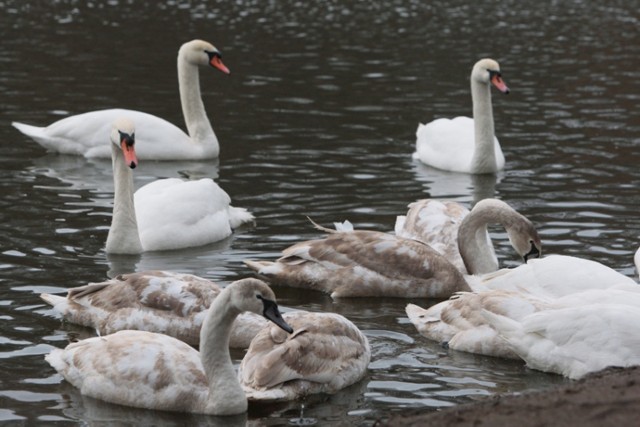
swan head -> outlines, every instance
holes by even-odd
[[[486,85],[492,84],[501,92],[506,94],[510,93],[509,89],[503,80],[501,74],[500,67],[497,61],[487,58],[478,61],[474,66],[471,75],[472,79]]]
[[[230,74],[229,69],[222,63],[220,51],[211,44],[203,40],[196,39],[186,43],[181,46],[178,56],[187,62],[199,66],[211,66],[221,71],[226,74]]]
[[[509,226],[506,229],[510,243],[517,252],[523,259],[526,263],[529,259],[542,257],[542,247],[541,240],[537,231],[533,224],[527,219],[523,217],[520,220]]]
[[[116,147],[122,151],[126,165],[132,169],[133,169],[137,166],[138,162],[135,150],[135,127],[133,123],[129,118],[122,117],[115,120],[112,126],[111,137],[111,141]]]
[[[288,333],[292,333],[293,329],[283,319],[277,305],[275,295],[268,285],[261,280],[253,278],[245,278],[237,281],[228,286],[225,290],[229,289],[230,295],[230,305],[242,312],[247,311],[255,313],[263,316],[274,323]]]

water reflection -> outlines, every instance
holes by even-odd
[[[414,161],[412,166],[417,180],[423,183],[427,194],[423,197],[452,200],[474,204],[483,199],[496,197],[496,186],[504,175],[504,171],[497,174],[468,175],[440,170],[426,165],[418,161]],[[471,200],[469,200],[469,194],[471,194]]]
[[[294,242],[319,236],[305,216],[326,225],[349,218],[357,227],[388,231],[410,202],[425,197],[454,199],[470,206],[484,197],[500,197],[530,218],[540,229],[545,253],[561,253],[594,259],[636,278],[632,258],[640,239],[638,149],[640,119],[636,113],[640,76],[634,61],[640,54],[634,3],[573,2],[537,3],[397,0],[342,4],[332,2],[176,1],[144,2],[0,1],[2,35],[0,76],[5,122],[0,131],[3,154],[0,164],[0,225],[3,237],[0,257],[0,367],[4,373],[0,420],[27,424],[107,422],[166,425],[215,423],[211,418],[126,409],[84,398],[56,375],[41,357],[50,349],[95,333],[63,323],[38,298],[40,292],[57,292],[132,270],[165,269],[197,274],[226,284],[248,274],[241,259],[272,259]],[[243,229],[221,243],[182,251],[148,253],[138,257],[110,257],[104,253],[113,189],[110,162],[50,155],[8,125],[13,120],[46,125],[64,115],[118,106],[146,111],[175,123],[182,123],[175,73],[175,52],[184,41],[197,37],[210,40],[223,51],[232,73],[223,85],[201,76],[204,102],[221,144],[220,164],[143,162],[135,173],[136,187],[160,177],[215,177],[236,203],[257,215],[257,226]],[[311,418],[319,425],[368,425],[409,407],[427,410],[475,400],[492,393],[545,387],[565,380],[527,370],[521,363],[451,352],[422,338],[407,320],[403,309],[409,301],[427,307],[434,301],[375,299],[333,301],[320,293],[278,287],[274,289],[284,307],[337,312],[353,320],[369,337],[374,355],[367,380],[341,393],[278,406],[252,408],[245,421],[251,425],[280,425]],[[475,177],[438,171],[412,161],[417,123],[470,113],[469,71],[476,59],[488,56],[498,59],[513,93],[494,105],[495,126],[508,163],[497,177]],[[502,265],[515,265],[506,234],[497,231],[493,239]]]

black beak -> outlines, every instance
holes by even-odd
[[[282,317],[281,313],[279,311],[277,304],[273,301],[266,299],[262,299],[263,304],[264,308],[263,312],[263,316],[274,323],[286,332],[291,333],[293,332],[293,328],[286,323]]]
[[[525,263],[531,258],[540,258],[541,254],[537,247],[536,246],[532,241],[531,244],[531,249],[528,253],[523,256]]]

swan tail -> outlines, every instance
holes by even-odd
[[[427,315],[428,311],[416,305],[412,304],[407,304],[405,310],[408,317],[411,322],[418,327],[418,325],[424,325],[428,323],[440,321],[438,318]]]
[[[229,223],[231,228],[235,229],[246,223],[255,223],[255,217],[247,209],[229,206]]]
[[[261,261],[243,260],[243,263],[251,269],[255,271],[261,279],[267,280],[274,277],[278,273],[280,269],[277,263],[269,261]]]
[[[40,294],[40,298],[50,305],[58,312],[64,315],[68,312],[69,307],[68,298],[60,296],[51,294],[44,293]]]
[[[44,133],[45,128],[26,124],[18,122],[12,122],[12,126],[18,130],[25,135],[36,140],[46,137]]]

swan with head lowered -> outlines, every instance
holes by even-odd
[[[473,106],[473,118],[463,117],[458,117],[451,119],[440,118],[425,125],[419,124],[416,134],[416,150],[413,157],[428,165],[444,170],[476,174],[494,173],[504,168],[505,160],[499,142],[495,136],[490,87],[491,83],[500,91],[508,94],[509,90],[502,78],[499,64],[494,60],[488,58],[479,60],[474,66],[471,73],[471,91]]]
[[[500,337],[512,351],[525,361],[528,367],[542,371],[560,374],[573,379],[578,379],[590,373],[602,370],[608,367],[627,367],[640,365],[640,334],[637,327],[640,322],[640,308],[637,304],[598,302],[591,304],[571,306],[537,312],[518,320],[483,310],[482,314],[489,325],[496,330]]]
[[[525,264],[512,269],[504,269],[484,275],[468,277],[470,286],[476,292],[461,292],[444,301],[425,309],[413,304],[407,304],[406,312],[410,320],[422,335],[429,339],[447,344],[450,349],[501,357],[518,358],[517,352],[500,337],[497,329],[490,324],[482,312],[487,311],[519,323],[526,317],[540,311],[602,303],[612,303],[640,306],[640,286],[632,279],[598,262],[571,256],[552,255],[539,259],[533,259]]]
[[[421,241],[430,246],[443,255],[462,272],[466,274],[483,274],[496,271],[499,266],[487,227],[491,224],[500,224],[505,228],[512,246],[525,262],[530,258],[541,257],[541,241],[535,228],[530,221],[503,201],[496,199],[484,199],[475,204],[471,211],[457,202],[423,199],[410,204],[406,215],[397,217],[395,228],[396,235]]]
[[[234,369],[228,347],[232,324],[237,315],[246,311],[262,315],[290,334],[293,330],[281,317],[272,291],[264,282],[254,279],[244,279],[233,283],[223,290],[214,301],[208,312],[201,331],[200,352],[181,341],[165,335],[142,331],[121,331],[111,335],[86,339],[52,351],[45,358],[65,379],[80,390],[82,394],[101,400],[123,405],[149,409],[219,415],[230,415],[244,413],[248,407],[248,402]]]
[[[111,156],[111,151],[103,136],[107,134],[111,125],[116,118],[123,116],[129,117],[135,122],[140,134],[137,155],[141,160],[180,160],[218,158],[219,154],[219,143],[207,116],[201,97],[198,66],[211,66],[229,75],[229,69],[222,63],[220,52],[210,43],[200,40],[193,40],[182,45],[178,53],[178,79],[181,103],[188,134],[166,120],[144,112],[124,109],[109,109],[89,112],[65,118],[53,123],[46,127],[38,127],[13,121],[12,125],[50,151],[66,154],[82,155],[88,158],[107,158]]]
[[[133,122],[127,118],[118,118],[113,124],[111,135],[111,147],[114,178],[114,202],[111,226],[107,237],[106,248],[107,253],[124,254],[135,254],[147,251],[176,249],[202,245],[221,240],[231,235],[233,229],[244,223],[253,221],[254,217],[244,209],[230,206],[230,196],[209,178],[189,182],[174,178],[158,180],[144,186],[134,193],[132,169],[137,166],[135,135]]]
[[[470,284],[478,280],[473,276],[464,276],[463,272],[447,258],[422,241],[369,230],[354,230],[343,227],[333,230],[316,226],[329,234],[324,238],[298,243],[284,250],[282,256],[276,262],[244,260],[246,265],[274,284],[318,290],[330,293],[332,297],[373,297],[378,296],[412,298],[416,297],[449,298],[454,292],[472,290]],[[541,252],[540,239],[533,225],[524,217],[516,213],[513,217],[521,227],[508,226],[511,243],[521,256],[526,258],[539,256]],[[479,219],[471,213],[464,218],[461,228],[469,227],[477,231],[468,234],[487,245],[486,218]],[[467,260],[460,241],[462,256],[467,266],[472,272],[476,265],[472,260]],[[469,254],[480,256],[476,251]]]

